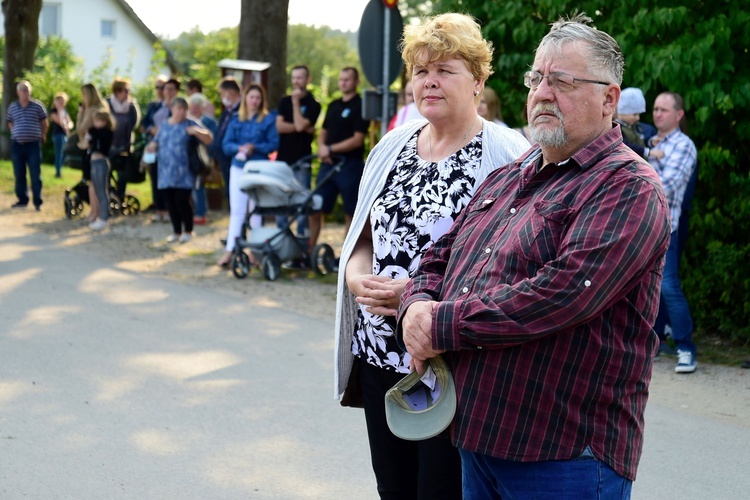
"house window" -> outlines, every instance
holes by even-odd
[[[115,28],[116,28],[114,20],[101,20],[101,36],[105,38],[115,38],[116,33]]]
[[[39,18],[39,31],[42,36],[61,36],[60,23],[61,4],[50,4],[44,3]]]

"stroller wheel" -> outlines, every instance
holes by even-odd
[[[67,219],[71,219],[75,214],[73,211],[73,204],[69,197],[66,195],[64,199],[64,210],[65,216]]]
[[[334,271],[335,261],[334,252],[331,246],[325,243],[316,245],[311,256],[311,264],[314,270],[320,275],[326,275],[331,273]]]
[[[241,251],[235,251],[232,256],[231,264],[231,268],[233,273],[236,278],[241,279],[247,277],[250,271],[250,261],[248,256],[245,252]]]
[[[64,201],[65,207],[65,216],[69,219],[78,216],[83,210],[83,202],[79,196],[70,190],[66,190]]]
[[[264,255],[261,263],[264,276],[267,280],[274,281],[280,276],[281,270],[281,262],[279,258],[276,254],[273,253]]]
[[[124,198],[124,202],[122,204],[122,211],[123,215],[137,215],[140,210],[140,203],[138,199],[132,195],[126,194]]]
[[[109,213],[111,217],[121,214],[121,204],[119,199],[115,194],[110,193],[109,198]]]

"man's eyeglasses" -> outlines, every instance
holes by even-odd
[[[164,86],[155,86],[155,90],[163,90]]]
[[[536,71],[529,71],[524,74],[524,84],[527,88],[535,90],[538,88],[544,78],[548,78],[548,85],[562,92],[566,92],[575,89],[577,82],[593,83],[603,85],[610,85],[609,82],[594,80],[579,78],[574,77],[568,74],[560,72],[551,73],[545,76]]]

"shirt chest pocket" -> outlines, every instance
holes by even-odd
[[[539,201],[534,203],[533,210],[529,217],[518,230],[517,235],[513,240],[512,250],[526,260],[542,265],[557,258],[557,251],[566,229],[566,225],[573,209],[565,205],[547,201]]]
[[[462,230],[457,236],[453,244],[453,248],[462,248],[469,238],[475,232],[473,228],[484,225],[483,220],[484,217],[491,217],[490,212],[495,204],[495,199],[487,197],[480,200],[476,200],[473,204],[464,210],[468,210],[467,216],[462,225]]]

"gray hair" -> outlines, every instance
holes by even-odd
[[[197,92],[189,96],[187,100],[190,105],[199,105],[202,107],[206,106],[209,102],[206,96],[201,93]]]
[[[18,83],[16,87],[16,90],[20,90],[25,87],[28,91],[30,95],[32,91],[32,86],[28,80],[23,80]]]
[[[583,13],[575,13],[567,19],[561,18],[552,24],[549,33],[544,36],[536,50],[537,53],[542,52],[553,46],[560,56],[564,43],[581,42],[587,44],[589,60],[588,67],[591,72],[621,86],[624,69],[624,57],[618,43],[612,36],[589,25],[594,21]]]

